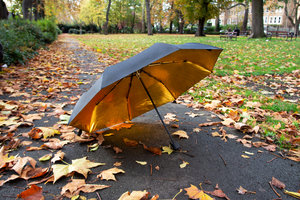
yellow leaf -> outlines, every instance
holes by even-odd
[[[185,161],[184,161],[182,162],[184,163],[180,164],[180,168],[184,168],[190,163]]]
[[[117,200],[135,200],[148,199],[149,193],[149,191],[148,193],[145,189],[144,191],[132,191],[131,193],[127,191],[128,192],[123,193],[119,199]]]
[[[162,149],[163,149],[162,153],[168,153],[170,155],[173,151],[172,147],[171,149],[169,145],[169,147],[167,146],[163,146]]]
[[[52,157],[52,153],[48,154],[47,154],[43,156],[40,158],[39,159],[40,162],[42,162],[50,160]]]
[[[221,137],[221,135],[217,132],[213,132],[211,133],[213,137]]]
[[[136,161],[138,164],[142,165],[146,165],[148,163],[145,161]]]
[[[178,138],[184,138],[188,139],[190,137],[186,134],[188,133],[182,130],[179,130],[173,133],[172,134],[172,135],[176,135],[180,137]]]
[[[296,192],[292,192],[285,190],[284,189],[284,193],[294,197],[298,199],[300,199],[300,193]]]
[[[101,178],[101,180],[112,180],[116,181],[116,179],[114,175],[114,174],[121,173],[125,173],[125,171],[121,169],[115,167],[107,170],[102,171],[98,176],[97,174],[97,178]]]
[[[247,158],[251,158],[249,156],[245,155],[241,155],[241,157],[249,159]]]
[[[108,137],[109,136],[113,136],[115,134],[113,133],[110,133],[102,135]]]
[[[186,192],[187,192],[186,195],[188,195],[190,199],[194,199],[207,200],[213,200],[210,196],[204,193],[203,190],[200,190],[195,186],[191,184],[192,185],[188,188],[185,188]]]

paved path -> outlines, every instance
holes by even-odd
[[[225,142],[218,137],[212,137],[211,133],[219,129],[221,125],[201,127],[201,132],[196,133],[192,130],[198,127],[198,124],[210,121],[221,121],[212,113],[203,109],[196,111],[179,104],[170,103],[158,108],[162,115],[173,113],[179,121],[175,123],[179,125],[178,130],[168,125],[169,131],[183,130],[188,133],[190,139],[183,139],[173,138],[182,145],[182,150],[187,151],[187,154],[177,152],[170,154],[155,155],[143,149],[142,144],[135,148],[126,146],[123,141],[125,137],[133,140],[140,141],[146,145],[160,147],[169,145],[169,140],[155,112],[151,111],[133,120],[135,124],[129,129],[122,129],[118,131],[108,131],[115,134],[106,138],[101,147],[95,152],[87,152],[87,144],[81,144],[75,143],[64,146],[62,150],[66,153],[64,160],[70,164],[72,160],[87,156],[90,161],[107,163],[106,165],[91,169],[93,173],[88,176],[87,183],[111,185],[110,188],[98,191],[103,200],[117,200],[125,191],[142,190],[147,190],[153,195],[158,194],[161,199],[172,199],[179,190],[188,187],[192,184],[198,186],[201,182],[204,190],[213,191],[216,183],[231,200],[254,200],[269,200],[278,198],[267,183],[274,177],[285,183],[289,191],[298,191],[300,184],[300,165],[292,161],[278,158],[262,148],[248,148],[232,139]],[[74,52],[73,59],[86,73],[79,75],[80,79],[92,82],[96,79],[97,75],[91,73],[96,67],[103,68],[101,64],[97,62],[97,57],[93,52],[80,48],[78,42],[70,38],[64,38],[61,48],[66,48]],[[12,199],[26,187],[26,181],[18,180],[4,184],[0,189],[0,195],[5,196],[1,199]],[[61,189],[71,179],[65,177],[53,184],[38,184],[43,187],[46,200],[59,197]],[[111,168],[115,162],[122,162],[121,168],[126,174],[116,174],[117,181],[103,181],[96,179],[96,175],[103,170]],[[40,151],[26,152],[27,155],[37,159],[50,151],[42,150]],[[256,194],[239,195],[235,190],[241,186],[250,191],[255,191]],[[223,127],[228,133],[233,134],[241,138],[245,134],[229,128]],[[80,193],[89,198],[98,198],[96,193]],[[124,151],[120,154],[115,154],[112,149],[115,145]],[[175,198],[179,200],[188,199],[184,191]],[[244,151],[250,152],[254,154],[247,159],[241,157]],[[193,112],[201,115],[193,118],[184,113]],[[82,85],[78,94],[82,93],[90,84]],[[293,199],[277,189],[284,199]],[[180,168],[180,164],[184,161],[190,163],[184,168]],[[136,163],[136,161],[146,161],[147,165],[143,166]],[[38,163],[39,166],[48,167],[48,163],[44,164]],[[18,153],[23,154],[24,149],[20,149]],[[74,176],[78,178],[84,178],[80,175]],[[159,165],[159,170],[154,169]],[[258,154],[258,150],[264,151]],[[72,109],[73,105],[67,108]]]

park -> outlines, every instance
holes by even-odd
[[[0,199],[28,199],[32,200],[49,199],[131,200],[240,199],[300,199],[300,176],[299,172],[300,152],[300,99],[299,18],[292,13],[300,7],[295,1],[229,0],[215,1],[159,0],[84,0],[78,1],[20,0],[0,1],[0,97]]]

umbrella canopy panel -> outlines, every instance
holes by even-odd
[[[153,106],[144,88],[139,79],[142,79],[154,102],[157,107],[172,101],[195,84],[210,74],[219,55],[222,50],[217,48],[212,50],[202,49],[182,49],[174,52],[149,64],[103,88],[93,96],[83,97],[80,100],[89,98],[89,102],[84,104],[76,116],[70,121],[70,125],[86,131],[91,132],[118,124],[132,119],[140,115],[153,109]],[[101,87],[102,82],[106,74],[104,72],[100,80],[95,83]],[[79,102],[76,104],[83,104]]]

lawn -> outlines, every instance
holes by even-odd
[[[252,129],[245,131],[243,128],[244,133],[256,130],[259,126],[259,132],[265,137],[267,137],[282,148],[298,148],[299,144],[299,95],[300,61],[299,54],[300,40],[286,41],[282,38],[272,38],[272,40],[260,39],[248,39],[245,37],[240,37],[235,41],[227,41],[218,37],[220,36],[195,37],[192,35],[169,35],[169,34],[149,36],[140,34],[124,34],[110,35],[106,36],[97,34],[89,34],[85,35],[72,35],[84,45],[99,53],[99,60],[109,65],[114,64],[133,56],[145,49],[158,42],[174,44],[193,43],[202,43],[219,47],[224,49],[217,62],[213,74],[197,84],[186,93],[194,98],[194,104],[200,105],[222,115],[225,119],[229,118],[233,119],[238,123],[249,125]]]

